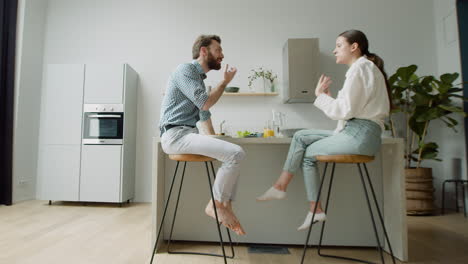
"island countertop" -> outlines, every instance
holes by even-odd
[[[289,244],[302,244],[306,235],[295,230],[305,216],[306,203],[302,175],[298,175],[288,189],[288,196],[287,200],[265,203],[255,202],[255,197],[268,188],[278,176],[290,145],[292,138],[246,138],[218,137],[218,139],[234,143],[243,147],[247,154],[242,166],[237,198],[234,207],[248,234],[243,237],[236,237],[235,241],[246,243]],[[395,256],[402,261],[408,261],[405,184],[404,171],[404,139],[382,137],[382,147],[375,160],[367,165],[374,185]],[[357,168],[351,164],[338,164],[336,172],[338,179],[334,186],[333,208],[329,214],[330,218],[327,222],[328,238],[323,242],[328,245],[359,246],[373,246],[375,239],[364,201],[360,182],[357,177]],[[217,241],[211,221],[203,213],[204,204],[208,199],[206,172],[201,164],[189,164],[187,168],[190,175],[184,181],[184,190],[174,233],[174,239],[179,240],[206,241]],[[157,225],[160,221],[168,186],[173,176],[175,164],[163,151],[159,137],[153,137],[153,188],[152,209],[153,213],[152,234],[152,242],[156,237]],[[311,243],[316,245],[318,233],[313,229]],[[389,251],[381,233],[381,240]],[[163,237],[167,237],[166,226]],[[319,168],[321,172],[323,167],[320,163]],[[259,226],[258,223],[266,223]]]

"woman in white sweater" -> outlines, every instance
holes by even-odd
[[[342,89],[338,93],[337,98],[333,98],[328,89],[331,82],[329,77],[322,75],[316,87],[315,93],[317,97],[314,104],[330,118],[339,122],[335,131],[319,130],[301,130],[294,135],[282,173],[274,185],[256,200],[263,201],[286,198],[286,188],[297,170],[302,167],[308,199],[310,203],[310,209],[303,223],[297,230],[303,230],[308,228],[312,222],[312,210],[318,202],[314,222],[325,221],[326,217],[319,202],[315,201],[320,183],[320,177],[315,156],[320,155],[350,154],[373,155],[377,153],[381,145],[381,133],[384,128],[384,118],[388,116],[391,106],[389,85],[383,66],[383,60],[375,54],[370,53],[368,49],[368,40],[363,32],[356,30],[348,30],[339,35],[336,41],[336,47],[333,52],[336,58],[336,64],[347,64],[349,68],[346,74],[346,79]]]

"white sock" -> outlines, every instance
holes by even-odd
[[[312,219],[313,213],[309,211],[305,219],[303,224],[298,228],[298,231],[308,229],[310,226],[312,222]],[[326,220],[326,214],[323,212],[319,213],[316,213],[314,217],[314,223],[324,221]]]
[[[280,200],[285,198],[286,196],[286,192],[279,190],[273,187],[269,188],[264,194],[256,198],[257,201],[263,201],[276,200]]]

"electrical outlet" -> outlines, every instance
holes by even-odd
[[[30,181],[26,178],[22,178],[19,180],[19,184],[22,185],[23,185],[29,182]]]

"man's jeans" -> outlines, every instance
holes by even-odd
[[[245,153],[241,147],[235,144],[207,136],[198,134],[198,129],[189,127],[177,126],[166,131],[161,137],[161,144],[165,153],[170,154],[196,154],[211,157],[222,162],[222,166],[218,170],[213,187],[214,199],[220,202],[234,200],[237,187],[237,183],[240,172],[240,162],[245,157]]]

